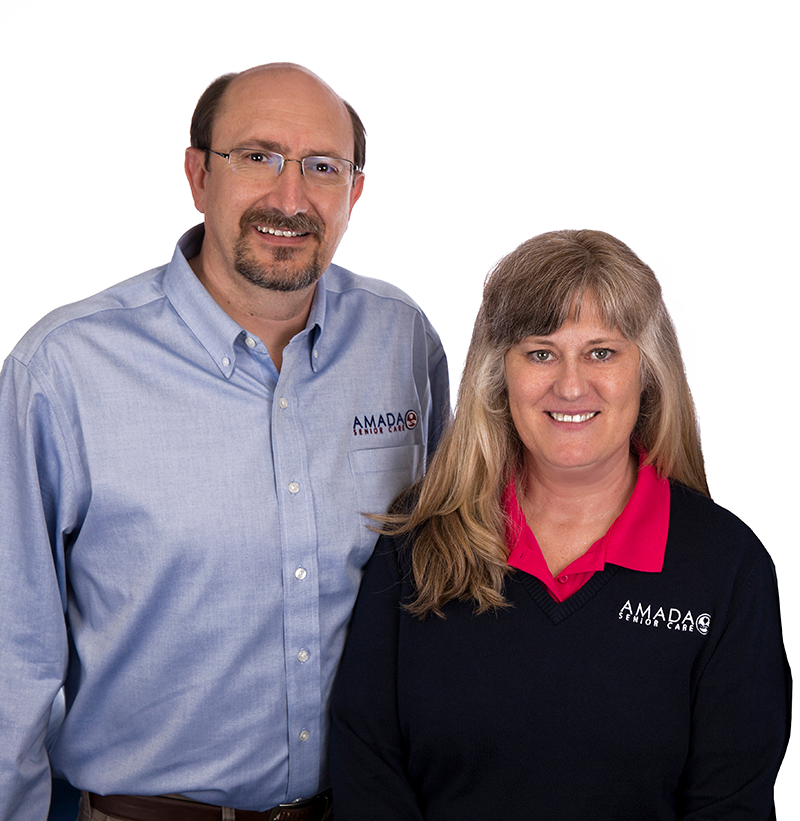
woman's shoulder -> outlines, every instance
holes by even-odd
[[[729,537],[733,536],[749,538],[758,541],[751,529],[737,516],[707,496],[678,482],[670,481],[670,489],[671,517],[675,516],[697,527],[705,526]]]
[[[677,482],[671,482],[669,535],[667,545],[668,549],[682,553],[685,560],[693,559],[716,573],[726,568],[747,572],[747,568],[753,569],[759,566],[774,573],[772,561],[766,549],[751,528],[737,516],[708,497]]]

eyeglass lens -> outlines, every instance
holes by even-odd
[[[350,162],[340,158],[316,156],[304,158],[300,161],[283,159],[282,155],[272,152],[247,149],[235,149],[230,152],[230,166],[235,173],[253,179],[268,179],[276,177],[280,174],[286,162],[301,162],[303,174],[308,181],[317,185],[334,186],[348,184],[352,178],[352,166]]]

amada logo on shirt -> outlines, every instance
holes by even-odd
[[[702,613],[695,617],[691,610],[682,611],[673,607],[666,608],[662,606],[655,608],[650,604],[644,606],[640,601],[634,609],[631,600],[628,600],[621,609],[619,613],[619,619],[635,624],[655,628],[662,628],[676,632],[708,634],[711,624],[711,616],[707,613]]]
[[[401,432],[414,429],[418,423],[418,412],[412,409],[405,412],[384,412],[368,414],[354,416],[353,435],[377,435]]]

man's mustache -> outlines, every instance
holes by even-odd
[[[311,234],[317,237],[321,236],[324,230],[324,226],[317,218],[304,214],[299,214],[292,216],[288,216],[277,209],[266,209],[252,208],[245,212],[240,221],[241,232],[243,237],[251,225],[259,223],[276,230],[289,231],[300,234]]]

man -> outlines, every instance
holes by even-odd
[[[357,114],[314,74],[298,66],[277,63],[218,79],[201,97],[193,119],[185,170],[204,223],[183,236],[170,263],[47,316],[24,337],[5,363],[0,384],[0,561],[0,817],[16,821],[46,818],[51,770],[82,790],[85,818],[208,819],[259,817],[242,811],[272,811],[268,818],[322,820],[329,804],[326,754],[328,698],[361,574],[376,538],[361,513],[384,511],[396,493],[419,476],[448,414],[446,362],[438,337],[416,305],[392,285],[356,276],[330,262],[363,189],[364,131]],[[67,713],[45,746],[52,705],[63,683]]]

